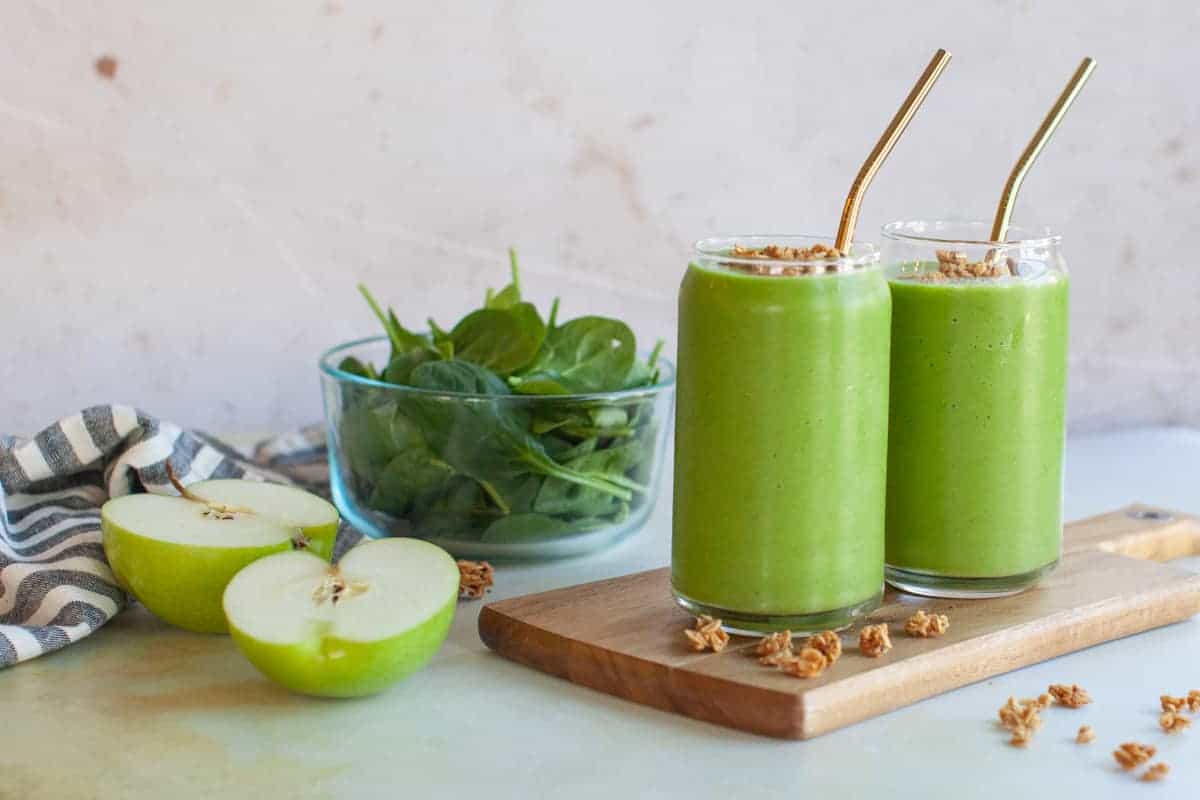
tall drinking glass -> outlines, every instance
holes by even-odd
[[[693,613],[720,617],[729,630],[748,632],[780,630],[811,631],[842,627],[879,604],[883,582],[884,508],[890,321],[890,296],[875,247],[857,243],[847,255],[828,252],[831,240],[805,236],[747,236],[699,241],[680,288],[672,582],[677,602]]]
[[[1059,238],[1046,230],[1010,229],[1010,240],[998,245],[987,242],[991,224],[917,221],[892,223],[883,229],[883,260],[889,276],[893,304],[887,506],[887,581],[911,593],[947,597],[985,597],[1012,594],[1030,587],[1057,566],[1062,544],[1062,492],[1067,354],[1068,278]]]

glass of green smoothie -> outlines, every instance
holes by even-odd
[[[1060,557],[1067,351],[1068,278],[1059,237],[1046,230],[1012,228],[1003,243],[988,242],[991,224],[980,222],[913,221],[884,226],[882,251],[892,296],[891,380],[887,480],[887,582],[906,592],[939,597],[995,597],[1021,592],[1054,569]]]
[[[876,247],[856,243],[843,255],[825,238],[805,236],[744,236],[698,242],[680,288],[672,566],[672,587],[678,602],[688,611],[720,618],[731,632],[756,633],[786,629],[809,632],[841,628],[878,606],[883,586],[884,511],[891,301]]]

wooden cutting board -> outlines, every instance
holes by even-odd
[[[496,602],[481,609],[479,635],[489,647],[509,659],[628,700],[742,730],[781,738],[810,738],[966,684],[1093,645],[1188,618],[1200,611],[1200,575],[1157,562],[1200,553],[1200,520],[1189,515],[1138,505],[1067,525],[1061,567],[1034,589],[1013,597],[971,601],[925,599],[888,590],[882,607],[866,621],[889,623],[894,649],[880,659],[867,659],[857,652],[858,625],[842,633],[845,654],[819,678],[802,680],[758,664],[751,654],[757,640],[735,636],[723,653],[696,653],[686,648],[682,631],[692,619],[672,601],[667,568]],[[949,633],[938,639],[915,639],[902,634],[903,621],[918,608],[950,616]]]

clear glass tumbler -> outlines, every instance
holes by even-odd
[[[1067,356],[1068,280],[1059,237],[1046,230],[1012,230],[1009,242],[989,243],[990,225],[983,222],[912,221],[891,223],[883,228],[882,252],[892,294],[891,385],[887,485],[887,580],[902,591],[940,597],[990,597],[1016,593],[1033,585],[1057,565],[1062,545],[1062,494]]]
[[[699,241],[680,288],[672,582],[678,603],[693,613],[717,616],[734,632],[813,631],[844,627],[879,604],[883,583],[884,511],[890,324],[890,298],[876,248],[859,243],[845,256],[828,254],[829,239],[803,236],[747,236]]]

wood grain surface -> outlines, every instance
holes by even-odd
[[[591,688],[646,705],[746,731],[782,738],[809,738],[991,676],[1117,638],[1185,619],[1200,611],[1200,575],[1158,562],[1200,553],[1200,520],[1182,513],[1136,505],[1065,526],[1064,555],[1059,568],[1034,589],[1012,597],[981,600],[936,600],[887,591],[882,607],[861,624],[888,622],[894,648],[878,660],[857,653],[858,625],[842,633],[845,654],[818,679],[798,679],[757,663],[752,654],[757,639],[735,637],[722,653],[695,653],[685,646],[682,631],[692,619],[672,601],[667,568],[505,600],[484,606],[479,617],[479,635],[490,648],[514,661]],[[950,630],[940,639],[917,639],[903,634],[903,621],[918,608],[950,616]]]

